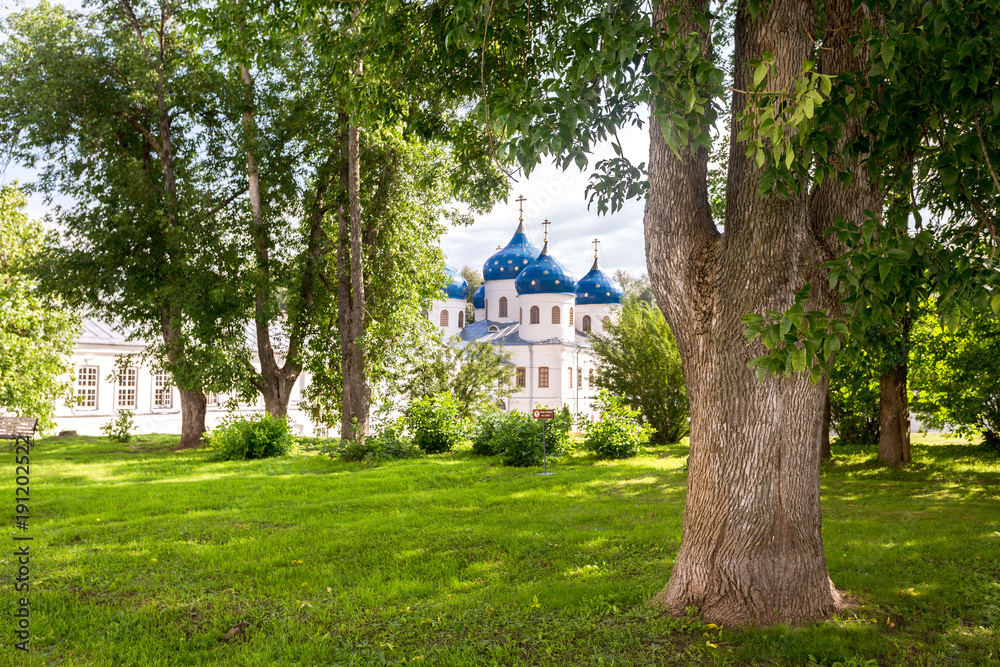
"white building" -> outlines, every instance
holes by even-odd
[[[469,286],[461,276],[449,268],[446,298],[435,302],[430,321],[441,327],[442,334],[460,344],[477,341],[501,345],[510,356],[515,375],[515,393],[506,401],[505,408],[528,412],[539,405],[559,409],[567,405],[572,413],[592,414],[592,401],[597,396],[590,334],[603,332],[606,324],[617,315],[623,295],[622,289],[600,269],[596,253],[591,270],[579,282],[549,251],[547,237],[540,252],[524,234],[523,219],[510,242],[487,259],[483,267],[484,283],[473,295],[475,322],[467,323],[456,312],[463,308]],[[458,318],[458,327],[447,325]]]
[[[154,372],[138,361],[139,355],[146,347],[146,342],[129,339],[107,323],[85,318],[83,331],[77,341],[73,356],[76,404],[57,403],[55,418],[57,430],[75,430],[81,435],[102,435],[101,428],[115,418],[119,412],[127,410],[134,414],[135,434],[181,433],[180,397],[176,388],[171,387],[168,375]],[[307,379],[304,372],[292,392],[288,415],[294,431],[306,435],[314,435],[314,429],[305,412],[298,408]],[[208,395],[206,426],[213,429],[227,414],[226,396]],[[263,402],[261,398],[256,405],[240,404],[235,413],[247,415],[264,411]],[[135,353],[136,362],[119,372],[116,364],[118,357]],[[255,343],[251,342],[251,349],[255,349]]]

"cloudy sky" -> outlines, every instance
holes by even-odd
[[[542,220],[549,219],[550,252],[579,278],[589,270],[593,260],[593,239],[600,239],[601,266],[609,270],[622,269],[636,275],[646,272],[643,230],[643,201],[629,201],[619,213],[598,216],[596,204],[588,210],[585,192],[592,165],[601,159],[613,155],[610,145],[600,147],[591,160],[591,167],[581,173],[575,166],[564,172],[549,164],[537,168],[528,179],[518,176],[507,202],[499,202],[489,214],[476,217],[473,226],[451,228],[443,240],[442,246],[449,263],[457,269],[465,265],[481,269],[484,262],[496,249],[497,245],[506,245],[517,228],[519,213],[517,197],[523,194],[525,227],[530,238],[541,248],[543,233]],[[635,163],[648,162],[648,124],[641,129],[630,127],[619,133],[627,156]]]

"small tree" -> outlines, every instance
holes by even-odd
[[[460,348],[445,344],[438,337],[430,337],[418,354],[413,355],[411,363],[407,369],[407,377],[402,383],[402,395],[412,400],[445,392],[451,393],[461,416],[467,418],[486,406],[491,406],[512,393],[513,383],[509,355],[499,348],[489,343],[470,342]]]
[[[619,323],[608,325],[606,335],[595,335],[592,339],[596,360],[598,386],[622,398],[625,404],[639,410],[641,421],[655,428],[654,440],[659,443],[678,442],[689,431],[689,416],[688,399],[677,345],[662,313],[656,305],[636,298],[625,301]]]
[[[621,398],[602,390],[596,402],[600,415],[596,421],[584,421],[583,426],[585,437],[585,447],[600,458],[609,459],[616,459],[633,457],[638,453],[639,447],[649,442],[653,429],[647,424],[641,424],[639,418],[639,410],[627,406]]]
[[[52,295],[41,292],[36,282],[21,271],[22,265],[43,248],[44,236],[41,225],[29,219],[23,210],[27,200],[16,186],[5,185],[0,188],[0,409],[39,419],[39,428],[44,431],[52,428],[55,403],[61,397],[67,396],[70,386],[71,356],[80,325],[78,314]]]

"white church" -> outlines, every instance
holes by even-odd
[[[459,345],[473,341],[502,345],[514,368],[515,392],[505,403],[505,409],[527,412],[539,406],[560,409],[565,406],[573,413],[592,414],[592,401],[597,395],[594,363],[590,341],[591,334],[604,332],[606,325],[617,317],[623,297],[623,289],[600,269],[596,249],[592,269],[578,281],[549,251],[547,228],[541,251],[526,237],[522,218],[515,233],[508,243],[487,259],[483,267],[484,284],[474,293],[475,322],[465,323],[465,308],[469,287],[464,278],[449,266],[444,298],[434,302],[429,314],[430,321],[439,326],[444,337]]]
[[[484,263],[484,284],[474,293],[475,322],[464,321],[469,288],[463,277],[451,268],[446,269],[448,281],[442,299],[433,302],[429,317],[446,339],[458,345],[477,340],[502,346],[510,356],[516,391],[504,404],[504,409],[528,412],[537,406],[557,408],[568,406],[571,412],[591,414],[596,390],[590,334],[603,332],[606,324],[616,316],[622,300],[623,290],[599,268],[596,250],[592,268],[579,282],[549,251],[547,230],[541,252],[526,236],[522,220],[507,246],[499,249]],[[128,338],[112,326],[87,318],[73,354],[76,402],[58,404],[55,416],[57,430],[74,430],[83,435],[100,435],[102,427],[124,409],[133,413],[136,433],[179,433],[181,424],[179,395],[165,374],[154,372],[137,359],[148,344]],[[312,424],[300,404],[309,377],[303,372],[292,391],[288,414],[293,430],[306,436],[326,433]],[[228,413],[224,397],[208,396],[207,427],[214,428]],[[239,405],[238,413],[249,414],[263,412],[262,400],[253,405]],[[138,361],[121,370],[115,366],[119,356],[133,354]],[[250,350],[257,348],[248,335]]]

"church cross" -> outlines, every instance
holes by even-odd
[[[593,243],[595,250],[595,259],[599,258],[598,257],[598,247],[600,242],[596,237],[593,242]]]
[[[552,223],[546,219],[545,219],[542,224],[544,228],[544,235],[545,233],[544,239],[546,243],[548,240],[548,226]]]
[[[523,202],[527,200],[526,199],[525,197],[524,199],[523,194],[518,197],[517,201],[519,202],[519,210],[520,208],[519,220],[523,222]]]

